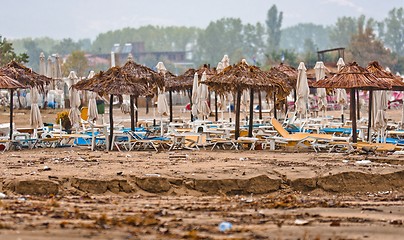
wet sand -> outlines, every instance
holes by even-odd
[[[70,147],[66,148],[49,148],[6,152],[0,155],[1,176],[0,195],[0,239],[382,239],[399,239],[404,233],[404,155],[393,155],[385,153],[371,154],[318,153],[310,152],[291,153],[282,151],[259,150],[255,151],[215,150],[165,152],[143,151],[119,152],[91,151],[86,147]],[[225,232],[218,230],[219,223],[229,221],[233,226]],[[51,121],[56,113],[44,113],[44,122]],[[17,118],[17,127],[25,124],[21,117]],[[26,112],[17,112],[17,116],[26,116]],[[2,123],[7,121],[2,113]]]

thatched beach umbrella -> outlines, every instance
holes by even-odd
[[[358,65],[355,61],[345,66],[336,74],[330,78],[324,79],[313,83],[313,87],[328,88],[341,88],[350,89],[350,106],[352,126],[352,134],[353,142],[356,143],[357,141],[357,133],[356,116],[355,112],[356,108],[355,95],[355,89],[362,89],[366,90],[373,89],[391,89],[391,84],[385,81],[381,81],[374,76],[374,75]]]
[[[130,55],[127,60],[124,66],[122,66],[122,71],[126,73],[131,80],[137,83],[142,84],[147,87],[148,93],[148,97],[152,96],[155,93],[157,93],[157,88],[163,89],[164,85],[164,76],[143,65],[137,64]],[[131,124],[132,132],[134,129],[134,96],[131,96],[130,99]],[[138,120],[136,114],[136,122]],[[136,102],[137,105],[137,99]]]
[[[250,89],[250,98],[253,98],[253,94],[254,90],[264,90],[275,87],[270,81],[268,73],[261,70],[255,66],[250,66],[244,61],[242,61],[236,65],[227,67],[220,73],[215,75],[209,79],[205,81],[205,84],[209,85],[212,89],[220,94],[224,94],[228,92],[232,92],[236,94],[236,115],[235,138],[238,139],[240,132],[240,113],[241,95],[243,90]],[[254,112],[250,111],[250,118],[252,120],[251,114]],[[253,104],[252,100],[249,104]],[[250,128],[253,126],[251,124]],[[249,122],[252,124],[252,121]]]
[[[267,98],[269,99],[273,99],[274,105],[274,118],[277,118],[277,114],[276,108],[278,104],[284,101],[286,102],[286,107],[287,105],[287,97],[294,88],[294,87],[290,85],[291,81],[290,80],[290,76],[289,76],[285,73],[281,71],[277,67],[273,67],[267,72],[268,76],[272,83],[276,85],[275,91],[268,91],[267,94]],[[286,108],[285,112],[286,114],[287,110]],[[269,89],[272,90],[274,89]]]
[[[37,87],[39,91],[40,92],[44,92],[44,87],[45,85],[50,83],[51,79],[45,76],[32,71],[32,69],[26,67],[14,61],[11,61],[11,62],[4,66],[0,68],[0,72],[24,85],[32,87]]]
[[[28,87],[15,80],[6,75],[0,71],[0,89],[9,89],[10,91],[10,130],[9,137],[10,141],[12,139],[13,131],[13,90],[15,89],[22,88],[26,88]]]
[[[113,120],[113,95],[122,95],[124,94],[133,95],[134,97],[150,95],[147,87],[144,83],[134,80],[133,74],[118,67],[113,67],[108,70],[104,72],[97,73],[94,77],[86,81],[81,81],[73,85],[71,87],[80,90],[86,90],[95,92],[101,95],[110,94],[110,108],[109,106],[110,127],[109,144],[108,149],[112,149],[113,127],[114,129]],[[133,116],[131,116],[132,126],[133,128]]]
[[[373,129],[377,130],[381,129],[384,124],[385,112],[388,102],[385,101],[387,97],[385,91],[383,91],[384,93],[377,91],[370,90],[369,93],[368,119],[368,133],[367,138],[369,142],[370,138],[370,129],[373,125]],[[383,67],[376,61],[371,61],[366,68],[366,70],[372,73],[375,77],[381,81],[386,81],[390,83],[392,87],[392,90],[397,90],[404,91],[404,83],[401,79],[389,72],[383,69]],[[379,119],[379,123],[375,122],[377,117]]]

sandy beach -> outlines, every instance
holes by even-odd
[[[357,152],[352,154],[305,151],[293,153],[282,150],[202,150],[198,151],[183,150],[170,152],[138,151],[91,151],[86,147],[63,147],[4,152],[0,157],[1,174],[0,197],[0,239],[7,239],[399,239],[404,233],[404,155],[382,153],[372,154]],[[27,111],[17,110],[15,116],[17,127],[24,127],[27,122]],[[45,110],[43,114],[44,122],[52,122],[56,115],[54,110]],[[228,230],[221,231],[218,225],[228,221],[231,225]],[[8,113],[1,113],[1,122],[7,122]],[[392,111],[392,116],[398,120],[400,116],[398,111]],[[119,114],[116,108],[117,118],[130,118]]]

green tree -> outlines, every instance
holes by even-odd
[[[384,35],[384,39],[387,46],[391,47],[392,51],[396,53],[400,56],[404,56],[404,9],[402,8],[397,8],[399,9],[394,8],[389,12],[388,16],[384,21],[386,29],[386,31]]]
[[[265,43],[263,37],[265,34],[265,30],[264,26],[260,23],[255,24],[257,25],[248,24],[244,26],[243,30],[244,42],[245,47],[243,48],[244,54],[243,54],[247,59],[247,60],[252,62],[256,65],[260,65],[264,59],[265,47]]]
[[[344,47],[348,46],[350,42],[353,35],[357,34],[358,30],[357,25],[357,19],[356,19],[352,17],[343,17],[338,19],[335,25],[336,26],[332,26],[330,31],[329,38],[330,39],[331,47]]]
[[[222,59],[224,54],[227,54],[232,62],[240,61],[243,56],[242,50],[244,46],[243,27],[242,23],[240,19],[230,18],[224,18],[210,23],[204,31],[200,33],[197,43],[198,43],[195,55],[194,61],[199,65],[203,63],[208,63],[214,66]]]
[[[363,16],[358,19],[357,25],[357,31],[358,33],[353,36],[347,50],[346,58],[350,61],[356,61],[360,66],[365,66],[371,61],[377,60],[381,65],[386,66],[393,66],[397,63],[397,59],[394,56],[389,49],[386,49],[382,42],[378,39],[376,37],[374,33],[373,27],[375,23],[372,19],[365,21],[365,17]]]
[[[14,60],[20,63],[27,63],[29,59],[29,57],[28,55],[24,53],[20,54],[17,55],[14,51],[14,50],[13,46],[11,42],[8,42],[6,38],[3,38],[0,34],[0,66],[4,66],[5,65],[11,61]]]
[[[329,37],[330,31],[330,27],[325,27],[322,25],[318,25],[311,23],[301,23],[296,25],[282,29],[282,32],[280,44],[280,48],[285,49],[293,49],[297,52],[300,53],[304,52],[304,44],[307,39],[309,39],[320,49],[325,49],[330,47],[330,41]]]
[[[80,45],[72,40],[71,38],[66,38],[68,39],[63,39],[57,44],[52,48],[52,52],[57,53],[63,56],[63,55],[67,55],[73,52],[74,51],[80,50]]]
[[[266,23],[267,29],[267,52],[270,52],[278,50],[281,37],[281,28],[283,17],[283,12],[278,12],[276,5],[274,5],[268,10],[267,15]]]
[[[31,40],[24,41],[24,47],[26,50],[27,55],[29,56],[29,60],[28,65],[36,71],[39,71],[39,57],[41,52],[45,52],[40,48],[39,49],[37,42],[33,41],[35,40],[29,39]]]
[[[316,46],[313,41],[309,38],[306,38],[304,42],[304,49],[303,60],[305,63],[307,68],[312,68],[314,67],[317,60],[317,56],[316,51],[317,53]]]
[[[62,66],[62,72],[64,76],[68,76],[70,71],[75,71],[78,77],[86,77],[88,74],[89,68],[87,59],[84,52],[82,51],[74,51],[67,57],[66,61]]]

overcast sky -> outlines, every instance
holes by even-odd
[[[392,8],[404,7],[404,0],[304,0],[196,0],[14,0],[10,1],[1,0],[2,4],[0,27],[0,35],[10,39],[28,37],[49,37],[57,39],[70,38],[76,40],[90,37],[93,41],[99,33],[129,27],[135,28],[145,25],[176,26],[194,26],[204,28],[211,22],[225,17],[240,18],[245,23],[265,22],[267,11],[274,3],[284,14],[282,28],[297,24],[310,22],[319,24],[330,25],[335,23],[338,17],[345,16],[352,16],[356,17],[362,14],[380,20],[384,19]]]

